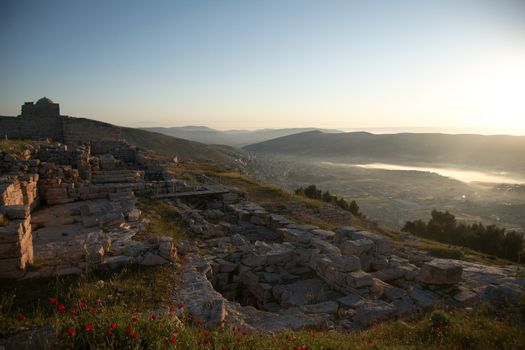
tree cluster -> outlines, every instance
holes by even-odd
[[[522,255],[521,260],[524,260],[523,252],[524,246],[524,242],[522,234],[512,231],[506,232],[506,230],[495,225],[490,225],[486,226],[481,223],[468,224],[462,223],[457,221],[454,215],[448,212],[441,212],[434,209],[431,213],[431,219],[426,223],[421,220],[411,221],[406,222],[402,230],[423,237],[445,243],[467,247],[478,251],[514,261],[518,261],[520,253]]]
[[[328,191],[324,192],[316,187],[316,185],[311,185],[305,188],[301,187],[295,190],[295,194],[306,197],[312,199],[320,200],[334,205],[353,214],[353,215],[365,218],[365,216],[359,211],[359,207],[355,200],[353,200],[349,203],[343,198],[339,198]]]

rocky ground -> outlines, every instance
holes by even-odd
[[[516,303],[525,286],[525,281],[517,266],[490,266],[449,259],[432,259],[423,251],[394,247],[389,239],[379,234],[350,227],[341,227],[333,231],[322,230],[314,226],[295,223],[279,215],[271,214],[256,204],[247,201],[217,209],[219,203],[211,203],[215,209],[195,210],[181,203],[175,204],[192,229],[199,235],[194,247],[188,242],[179,243],[178,253],[183,257],[183,266],[179,286],[175,293],[177,299],[184,303],[191,313],[215,326],[225,321],[270,332],[312,326],[340,329],[359,329],[384,320],[416,318],[435,308],[471,307],[483,302],[493,307],[506,303]]]

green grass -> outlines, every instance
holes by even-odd
[[[172,292],[175,272],[172,266],[167,265],[149,268],[141,267],[128,268],[115,272],[103,272],[84,275],[17,281],[2,281],[0,288],[0,338],[12,333],[23,327],[36,326],[51,323],[54,319],[53,309],[49,307],[48,298],[52,297],[60,300],[65,305],[72,305],[82,300],[91,305],[98,304],[98,300],[102,301],[102,305],[107,308],[138,305],[142,308],[153,308],[166,306],[172,303]],[[24,314],[24,320],[20,322],[13,322],[20,314]]]
[[[175,208],[161,199],[141,199],[139,206],[143,212],[144,216],[150,220],[146,230],[147,234],[152,234],[158,236],[168,236],[173,238],[177,241],[189,239],[191,236],[185,224],[177,213]]]

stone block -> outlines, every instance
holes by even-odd
[[[461,281],[461,279],[463,268],[459,265],[449,260],[445,259],[435,259],[431,261],[423,264],[417,278],[418,281],[423,283],[440,285],[455,284]]]
[[[353,288],[359,288],[373,285],[373,279],[371,275],[363,271],[357,271],[355,272],[351,272],[351,273],[347,275],[347,277],[346,281],[349,286]]]
[[[365,254],[369,252],[375,248],[374,242],[368,239],[359,239],[354,241],[350,240],[343,241],[340,246],[341,253],[344,255],[355,255],[359,256]]]

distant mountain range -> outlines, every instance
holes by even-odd
[[[278,138],[246,146],[245,150],[257,153],[299,156],[315,158],[338,158],[354,162],[418,163],[450,165],[498,171],[504,171],[525,172],[525,136],[494,135],[490,136],[465,134],[461,135],[417,133],[382,134],[378,135],[365,132],[335,133],[326,133],[318,131],[311,131]]]
[[[342,132],[341,130],[309,128],[294,128],[272,129],[263,129],[251,131],[249,130],[230,130],[222,131],[203,126],[186,126],[182,127],[161,127],[143,128],[144,130],[156,132],[171,136],[204,143],[209,144],[215,144],[239,147],[272,139],[294,134],[317,130],[328,133],[338,133]]]

